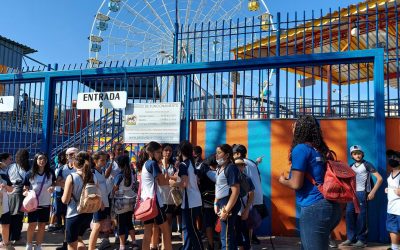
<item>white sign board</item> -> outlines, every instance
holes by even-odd
[[[180,141],[180,128],[181,120],[180,116],[181,110],[181,102],[173,102],[171,103],[150,103],[130,104],[126,110],[124,136],[124,143],[147,143],[151,141],[155,141],[161,143],[167,143],[178,144]]]
[[[14,96],[0,96],[0,112],[9,112],[13,111],[14,107]]]
[[[114,92],[94,92],[82,93],[78,93],[77,105],[77,109],[122,109],[126,107],[127,99],[127,91],[116,91]]]

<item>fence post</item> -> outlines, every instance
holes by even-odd
[[[43,121],[42,128],[42,138],[41,151],[48,155],[50,162],[51,152],[52,143],[53,129],[54,114],[55,98],[55,85],[51,77],[47,75],[45,78],[44,99]]]
[[[173,63],[176,64],[178,63],[178,39],[179,27],[178,20],[176,20],[175,24],[175,28],[173,46]],[[177,91],[178,77],[176,74],[174,77],[174,82],[172,90],[173,94],[173,102],[176,102],[177,100]]]
[[[386,176],[386,142],[385,117],[385,113],[384,86],[384,49],[378,49],[374,59],[374,94],[375,104],[374,108],[375,114],[375,132],[377,164],[377,168],[382,176]],[[380,227],[379,232],[386,232],[378,235],[379,241],[384,242],[388,240],[384,223],[380,223]],[[380,220],[385,222],[386,214],[386,206],[381,206],[379,213]],[[377,201],[380,204],[384,204],[383,196],[386,195],[382,192],[383,188],[379,188],[382,195],[376,196],[382,199]],[[386,186],[385,184],[382,186]]]
[[[187,75],[186,80],[186,96],[184,106],[185,104],[185,139],[189,141],[190,137],[190,128],[191,104],[191,75]],[[192,55],[190,55],[189,58],[190,64],[192,61]]]
[[[279,118],[280,116],[280,69],[278,68],[276,68],[276,76],[275,93],[276,97],[275,106],[275,118]],[[277,14],[277,21],[276,44],[276,56],[280,56],[280,37],[281,33],[280,29],[281,23],[281,15],[279,11]]]

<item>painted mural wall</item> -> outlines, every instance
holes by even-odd
[[[262,185],[266,204],[270,212],[269,218],[265,219],[259,230],[259,234],[293,236],[298,234],[298,220],[300,209],[295,202],[295,192],[280,185],[278,179],[282,172],[287,173],[290,169],[288,157],[292,136],[292,125],[295,120],[262,120],[240,121],[200,121],[191,122],[191,142],[203,148],[203,158],[215,152],[216,147],[220,144],[225,143],[231,144],[238,143],[245,145],[248,149],[248,158],[255,159],[260,156],[264,156],[263,160],[259,167],[262,180]],[[386,166],[376,166],[376,155],[375,150],[377,145],[374,141],[374,119],[370,119],[338,120],[321,120],[320,123],[325,140],[330,148],[336,152],[339,160],[353,162],[348,150],[351,145],[358,144],[364,148],[366,160],[371,161],[385,179],[387,175]],[[387,201],[384,192],[385,182],[377,196],[369,205],[369,241],[376,241],[387,237],[385,226]],[[386,142],[387,148],[400,150],[400,119],[386,119]],[[345,224],[343,220],[335,230],[335,238],[345,238]],[[343,205],[343,218],[345,207]]]

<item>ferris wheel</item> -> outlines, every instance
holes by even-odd
[[[234,19],[268,14],[272,21],[268,8],[263,0],[103,0],[94,18],[89,38],[89,63],[93,68],[112,61],[139,62],[146,60],[155,60],[169,63],[173,62],[173,54],[175,22],[184,27],[198,23],[212,23]],[[170,80],[164,77],[158,84],[163,84],[167,86],[164,90],[163,97],[171,84]],[[177,61],[184,61],[189,51],[179,51]],[[191,50],[194,45],[186,46],[178,47]],[[216,53],[231,53],[225,51],[217,50]],[[221,79],[225,84],[229,84],[229,80]],[[219,41],[211,41],[215,44]],[[199,82],[195,77],[194,81]]]
[[[172,59],[173,49],[173,43],[174,25],[176,21],[184,27],[197,23],[205,23],[253,16],[255,12],[270,13],[264,1],[252,0],[171,0],[104,0],[101,4],[94,18],[89,38],[89,60],[92,64],[104,62],[129,60],[158,59]]]

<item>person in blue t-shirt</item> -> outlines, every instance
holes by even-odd
[[[289,188],[296,190],[296,204],[301,207],[299,222],[301,240],[303,249],[312,250],[321,250],[328,249],[329,241],[329,235],[332,229],[334,229],[340,220],[340,207],[338,203],[326,200],[315,185],[314,186],[308,178],[313,178],[319,184],[323,183],[325,172],[325,162],[329,149],[323,139],[322,133],[318,121],[312,116],[306,115],[300,117],[293,125],[293,139],[290,152],[289,159],[291,163],[291,170],[288,178],[282,173],[279,179],[280,183]]]

